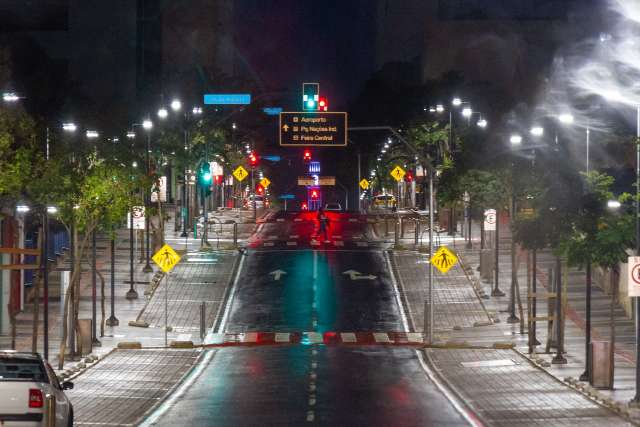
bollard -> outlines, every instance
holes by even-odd
[[[234,246],[237,246],[238,234],[238,226],[237,222],[234,222],[233,227],[233,242]]]
[[[205,322],[206,316],[206,306],[204,300],[202,303],[201,301],[200,312],[200,335],[201,341],[204,341],[204,339],[206,335],[206,324],[205,326],[206,320]]]
[[[56,400],[55,395],[47,394],[45,398],[46,408],[46,427],[56,427]]]
[[[394,232],[394,242],[397,247],[399,245],[400,233],[400,224],[397,220],[395,223]]]
[[[424,329],[425,343],[432,344],[431,330],[432,330],[429,326],[429,322],[431,317],[429,301],[425,301],[424,304]]]

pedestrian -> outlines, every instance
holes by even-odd
[[[320,207],[318,211],[318,215],[317,215],[319,226],[318,239],[321,234],[325,236],[324,237],[325,243],[329,243],[328,234],[328,230],[329,220],[324,211],[322,207]]]

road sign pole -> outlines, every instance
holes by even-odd
[[[169,346],[168,345],[168,303],[169,281],[169,277],[170,273],[166,273],[165,286],[165,308],[164,306],[165,328],[164,335],[165,347]]]
[[[428,294],[429,302],[429,311],[428,315],[429,321],[427,338],[428,336],[428,343],[433,343],[433,321],[434,317],[433,310],[433,264],[430,260],[429,264],[428,279],[428,286],[429,290]],[[433,230],[434,224],[433,181],[433,172],[430,168],[429,175],[429,257],[433,257]]]

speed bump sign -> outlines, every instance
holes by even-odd
[[[174,251],[172,247],[166,244],[152,256],[152,260],[166,273],[170,272],[181,259],[181,257]]]
[[[240,182],[242,182],[248,175],[248,173],[244,167],[240,166],[238,166],[233,172],[233,176]]]
[[[445,246],[441,246],[435,254],[431,257],[430,261],[440,272],[444,274],[448,272],[458,261],[457,256]]]

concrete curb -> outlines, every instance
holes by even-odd
[[[59,381],[66,381],[71,380],[79,376],[95,365],[102,360],[107,357],[115,351],[115,349],[111,349],[109,352],[101,356],[91,354],[85,357],[74,365],[68,368],[64,369],[64,371],[57,375]]]

